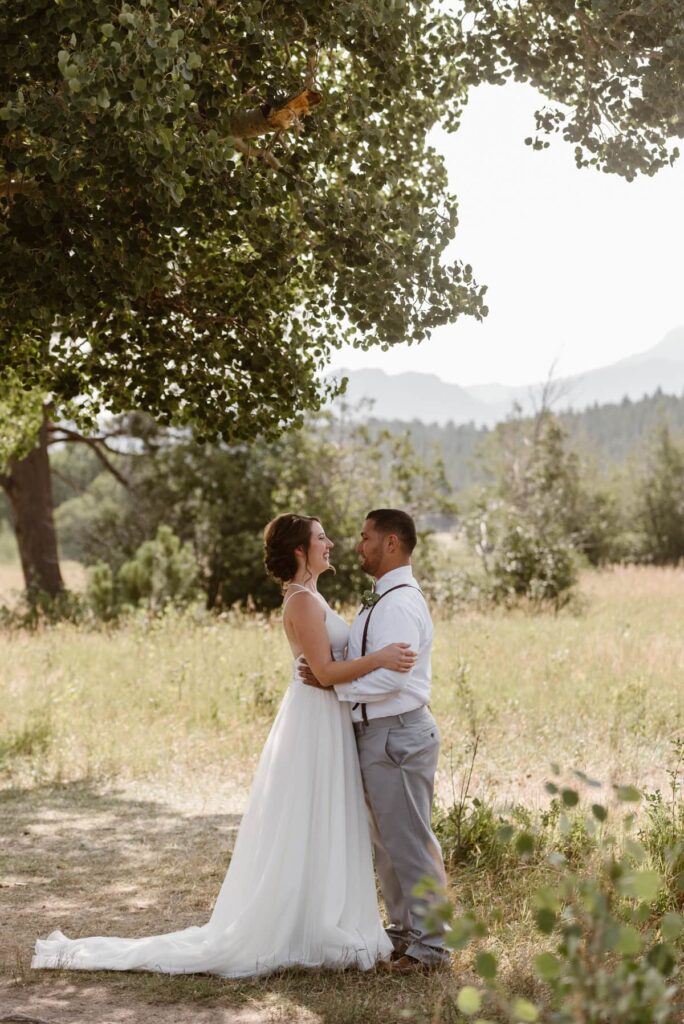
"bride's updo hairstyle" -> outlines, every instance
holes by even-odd
[[[304,516],[291,513],[285,513],[270,521],[264,531],[264,564],[268,573],[284,587],[293,579],[298,569],[295,549],[301,547],[307,555],[311,538],[311,524],[320,521],[315,517]]]

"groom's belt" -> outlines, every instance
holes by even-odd
[[[419,707],[399,714],[387,716],[380,716],[363,721],[353,723],[356,734],[365,734],[369,731],[376,729],[398,727],[409,724],[415,720],[419,720],[428,708],[426,704]]]

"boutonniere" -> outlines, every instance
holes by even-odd
[[[361,611],[372,609],[379,599],[380,599],[381,595],[372,590],[368,590],[362,593],[362,600]]]

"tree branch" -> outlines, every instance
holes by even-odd
[[[131,490],[131,484],[116,468],[105,454],[102,447],[113,454],[121,454],[108,446],[104,438],[88,438],[68,428],[51,424],[48,430],[52,436],[49,443],[56,441],[75,442],[87,444],[95,453],[108,471],[127,489]],[[64,435],[63,437],[53,437],[57,431]]]
[[[322,100],[321,94],[307,87],[299,92],[288,97],[276,105],[264,104],[256,108],[234,114],[230,122],[230,133],[237,140],[257,137],[276,131],[285,131],[294,126],[298,125],[303,117],[308,115]]]
[[[22,182],[9,179],[0,180],[0,197],[10,198],[15,195],[19,194],[32,195],[30,196],[38,195],[40,191],[38,183],[31,181]]]
[[[233,142],[234,147],[248,159],[252,157],[262,160],[275,170],[280,171],[284,169],[280,161],[272,154],[270,150],[251,145],[239,139],[235,138]]]

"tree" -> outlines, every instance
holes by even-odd
[[[614,560],[622,553],[623,530],[616,496],[594,480],[579,450],[570,446],[567,428],[549,409],[549,389],[544,390],[537,414],[532,418],[524,418],[518,413],[496,427],[484,440],[481,451],[483,469],[492,483],[477,494],[467,528],[491,578],[494,597],[506,599],[511,594],[561,602],[576,579],[576,553],[581,553],[593,566]]]
[[[656,564],[677,564],[684,556],[684,445],[674,439],[667,424],[663,423],[652,439],[648,453],[646,467],[637,486],[637,521],[643,537],[643,557]]]
[[[530,83],[552,102],[536,113],[536,135],[525,140],[536,149],[545,148],[551,135],[557,133],[574,146],[577,167],[592,166],[633,179],[640,173],[653,174],[680,155],[674,141],[684,136],[682,105],[684,94],[684,37],[681,30],[682,0],[522,0],[514,5],[506,0],[467,0],[460,35],[459,69],[466,83],[503,83],[510,77]]]
[[[420,459],[407,438],[384,432],[375,438],[367,427],[352,420],[326,414],[310,420],[302,430],[291,431],[268,445],[198,444],[191,438],[150,425],[147,435],[142,417],[128,425],[144,443],[117,460],[132,484],[126,490],[104,471],[90,482],[84,493],[59,505],[56,516],[63,543],[85,564],[105,562],[118,577],[124,565],[164,525],[193,549],[199,568],[199,578],[209,609],[250,600],[259,607],[272,607],[280,603],[280,589],[264,574],[262,528],[274,516],[289,509],[320,516],[335,543],[333,558],[337,575],[325,577],[323,586],[330,597],[345,601],[366,586],[355,551],[360,526],[368,510],[379,505],[400,505],[414,514],[424,534],[431,516],[448,506],[448,488],[440,462]]]
[[[334,389],[319,380],[331,349],[349,339],[362,346],[421,340],[431,328],[465,314],[484,316],[483,290],[474,283],[470,267],[441,260],[458,224],[456,202],[448,193],[444,164],[425,139],[447,104],[464,98],[449,61],[449,19],[426,6],[388,0],[371,5],[358,0],[220,4],[213,0],[143,0],[136,5],[109,0],[8,0],[0,15],[0,373],[11,367],[21,386],[44,394],[52,406],[38,437],[41,467],[50,422],[66,413],[92,430],[98,410],[146,409],[162,423],[192,424],[198,435],[233,441],[275,436]],[[41,535],[30,577],[47,590],[59,589],[47,567],[57,556],[40,524],[48,520],[46,505],[33,526]],[[15,494],[25,487],[20,465],[10,469]]]
[[[421,341],[431,329],[463,314],[483,317],[487,306],[467,264],[444,265],[442,257],[457,228],[457,207],[441,159],[425,140],[438,119],[456,128],[469,84],[515,75],[532,81],[552,99],[575,106],[574,138],[606,169],[630,175],[660,167],[679,106],[677,3],[606,0],[595,8],[563,0],[517,5],[469,0],[470,26],[436,5],[397,0],[342,0],[326,4],[305,0],[221,4],[214,0],[139,0],[5,0],[0,17],[0,374],[11,367],[22,387],[44,395],[51,404],[37,442],[43,450],[52,420],[66,414],[92,429],[98,410],[146,409],[164,423],[192,424],[199,435],[237,441],[278,434],[334,389],[319,380],[331,350],[347,339],[362,347]],[[58,589],[46,505],[36,519],[30,578],[45,589]],[[596,140],[608,116],[620,127],[614,145]],[[10,473],[15,495],[27,485],[17,464]],[[539,121],[549,131],[561,117],[556,111]],[[50,490],[44,478],[33,493],[45,501]],[[47,461],[42,454],[34,467],[44,474]]]
[[[371,5],[355,0],[324,5],[308,2],[218,4],[213,0],[145,0],[135,5],[104,0],[11,0],[3,6],[0,24],[0,138],[2,366],[12,365],[26,385],[38,386],[60,401],[78,399],[81,419],[105,406],[113,412],[143,407],[164,422],[191,422],[202,433],[235,441],[277,431],[317,404],[324,390],[317,376],[332,348],[348,337],[363,346],[422,340],[429,329],[465,313],[482,316],[484,302],[469,267],[442,265],[442,253],[454,235],[458,216],[441,158],[425,142],[447,102],[463,98],[448,61],[449,19],[425,6],[389,0]]]

